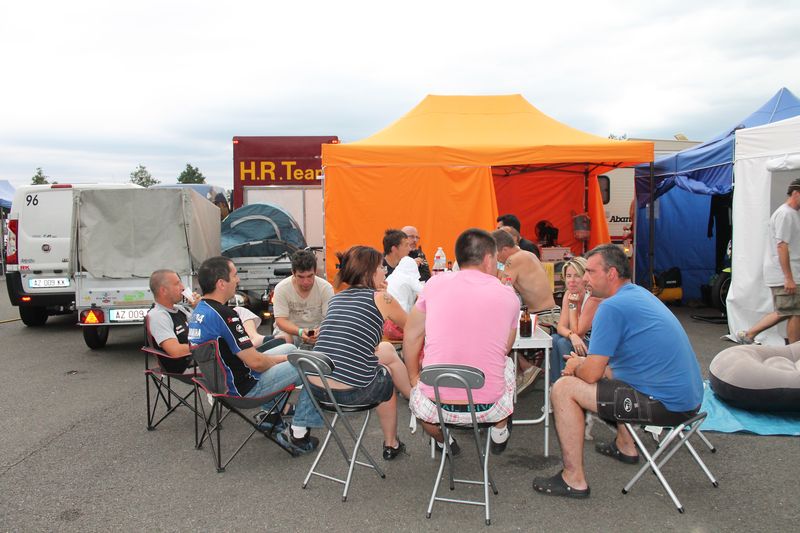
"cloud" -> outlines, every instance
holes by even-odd
[[[427,94],[522,94],[542,111],[567,124],[600,135],[612,133],[663,139],[681,131],[697,141],[710,138],[750,113],[783,86],[800,92],[800,36],[792,24],[800,18],[800,7],[793,2],[585,1],[549,5],[531,2],[411,1],[395,4],[376,2],[235,2],[141,0],[129,3],[99,1],[14,3],[0,7],[0,40],[5,75],[0,91],[0,176],[18,185],[29,182],[37,166],[62,179],[124,181],[137,164],[144,164],[157,178],[171,182],[188,163],[198,166],[214,184],[232,186],[231,138],[236,135],[338,135],[345,141],[357,140],[382,129],[408,111]]]

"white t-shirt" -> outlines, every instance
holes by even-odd
[[[280,318],[286,318],[299,327],[306,329],[318,329],[327,313],[328,304],[333,294],[332,284],[319,276],[315,276],[315,281],[309,294],[306,298],[302,298],[297,292],[292,282],[293,277],[286,278],[279,283],[274,290],[273,303],[274,316]],[[275,333],[280,331],[276,324],[274,328]]]
[[[795,282],[800,281],[800,213],[785,203],[775,210],[770,219],[769,226],[769,235],[766,253],[763,265],[765,284],[770,287],[783,286],[785,281],[784,275],[780,265],[777,250],[778,243],[783,242],[788,244],[791,271]]]

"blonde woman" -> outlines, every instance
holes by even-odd
[[[591,296],[591,291],[584,281],[586,261],[583,257],[576,257],[564,263],[561,272],[566,288],[562,303],[562,311],[555,332],[552,336],[552,344],[550,364],[550,382],[554,382],[560,377],[565,365],[565,357],[574,351],[577,355],[586,356],[593,318],[601,299]]]

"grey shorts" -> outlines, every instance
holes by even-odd
[[[788,294],[783,286],[779,286],[775,287],[770,287],[773,299],[774,309],[779,316],[796,316],[800,315],[800,291],[796,290],[794,294]]]

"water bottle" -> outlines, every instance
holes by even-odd
[[[446,267],[446,257],[442,247],[438,247],[438,248],[434,256],[433,275],[435,275],[444,272]]]

